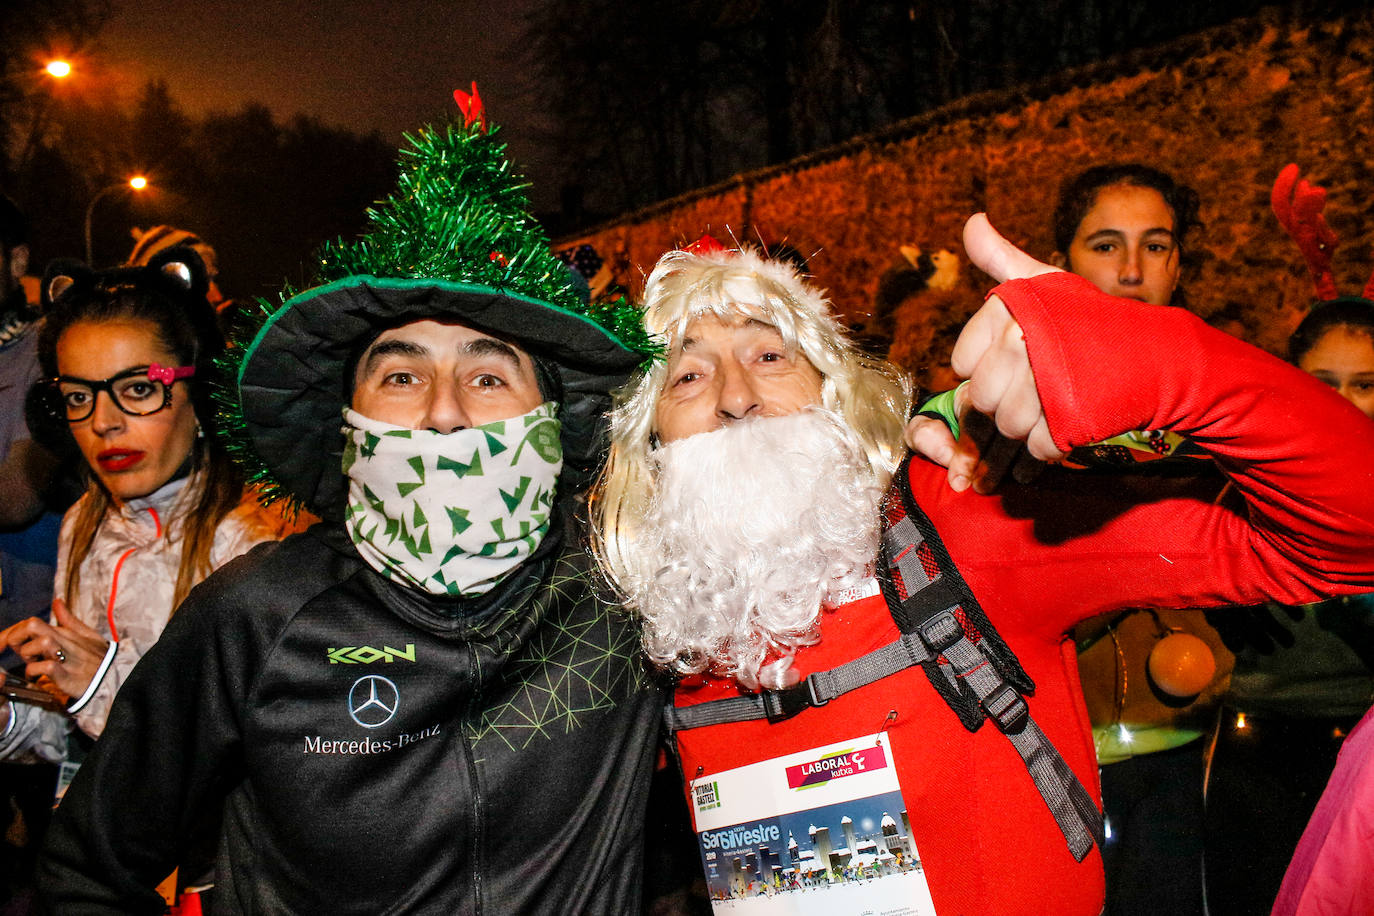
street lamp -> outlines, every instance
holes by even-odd
[[[39,85],[38,90],[39,97],[34,104],[34,111],[32,120],[24,146],[17,159],[16,173],[22,176],[26,171],[30,160],[44,132],[44,122],[53,92]],[[45,74],[59,83],[71,75],[73,69],[71,63],[63,59],[57,58],[48,61],[42,69],[32,75]]]
[[[90,201],[86,210],[84,225],[86,264],[91,265],[93,260],[92,231],[92,219],[96,205],[102,198],[115,191],[126,189],[141,191],[147,187],[148,181],[145,176],[139,175],[131,178],[126,182],[115,183],[107,186],[99,191]]]

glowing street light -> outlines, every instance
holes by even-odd
[[[86,262],[91,266],[93,259],[92,232],[92,218],[97,203],[103,198],[114,191],[130,189],[134,191],[140,191],[148,187],[148,179],[141,175],[135,175],[125,182],[120,182],[109,185],[99,191],[91,200],[86,210],[84,226]]]
[[[67,59],[55,58],[48,61],[41,70],[30,73],[30,78],[36,80],[38,100],[34,102],[33,117],[23,149],[17,158],[17,172],[22,175],[26,170],[35,149],[41,140],[44,130],[44,121],[54,93],[53,87],[43,87],[41,77],[44,73],[58,83],[68,78],[73,72],[72,64]]]

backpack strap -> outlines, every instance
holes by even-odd
[[[1088,792],[1032,718],[1024,698],[999,676],[987,655],[961,632],[942,653],[958,676],[971,686],[980,699],[981,707],[1016,749],[1042,798],[1051,811],[1075,859],[1081,862],[1095,842],[1101,847],[1104,841],[1102,816]]]
[[[975,732],[988,717],[1012,743],[1064,836],[1074,858],[1081,862],[1095,842],[1100,848],[1104,840],[1102,817],[1090,794],[1032,718],[1025,697],[1033,694],[1035,686],[981,607],[939,537],[935,527],[917,503],[910,489],[909,456],[898,469],[885,508],[887,526],[882,538],[877,574],[894,621],[903,633],[918,632],[936,658],[921,664],[934,688],[946,699],[968,729]]]
[[[783,721],[808,708],[826,705],[831,699],[933,658],[917,634],[905,634],[896,641],[838,667],[826,671],[814,672],[792,687],[733,697],[680,708],[670,704],[665,707],[664,722],[669,733],[711,725],[762,719],[777,722]]]
[[[969,639],[985,652],[1001,676],[1021,695],[1034,695],[1034,684],[979,604],[948,553],[933,524],[917,504],[909,486],[909,457],[898,469],[883,509],[886,525],[880,545],[876,573],[895,624],[903,633],[919,629],[943,612],[951,611]],[[959,679],[948,664],[939,664],[937,659],[923,665],[928,679],[970,731],[976,731],[985,719],[985,712],[970,685]]]
[[[1011,742],[1056,821],[1075,860],[1081,862],[1094,845],[1103,843],[1102,816],[1090,795],[1031,716],[1024,694],[1033,694],[1033,684],[986,617],[940,541],[932,523],[916,505],[910,490],[907,462],[900,467],[886,506],[888,524],[880,547],[878,576],[890,611],[902,634],[899,640],[835,668],[812,673],[792,687],[719,700],[682,708],[669,704],[664,710],[664,723],[669,735],[683,729],[761,719],[775,723],[918,664],[970,731],[977,731],[988,717]]]

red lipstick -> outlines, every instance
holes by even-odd
[[[109,449],[99,453],[96,458],[102,470],[116,472],[129,469],[141,461],[145,457],[145,452],[139,450],[119,449]]]

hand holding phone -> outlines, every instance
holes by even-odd
[[[51,693],[9,672],[0,672],[0,694],[8,700],[20,702],[56,711],[66,711],[62,701]]]

